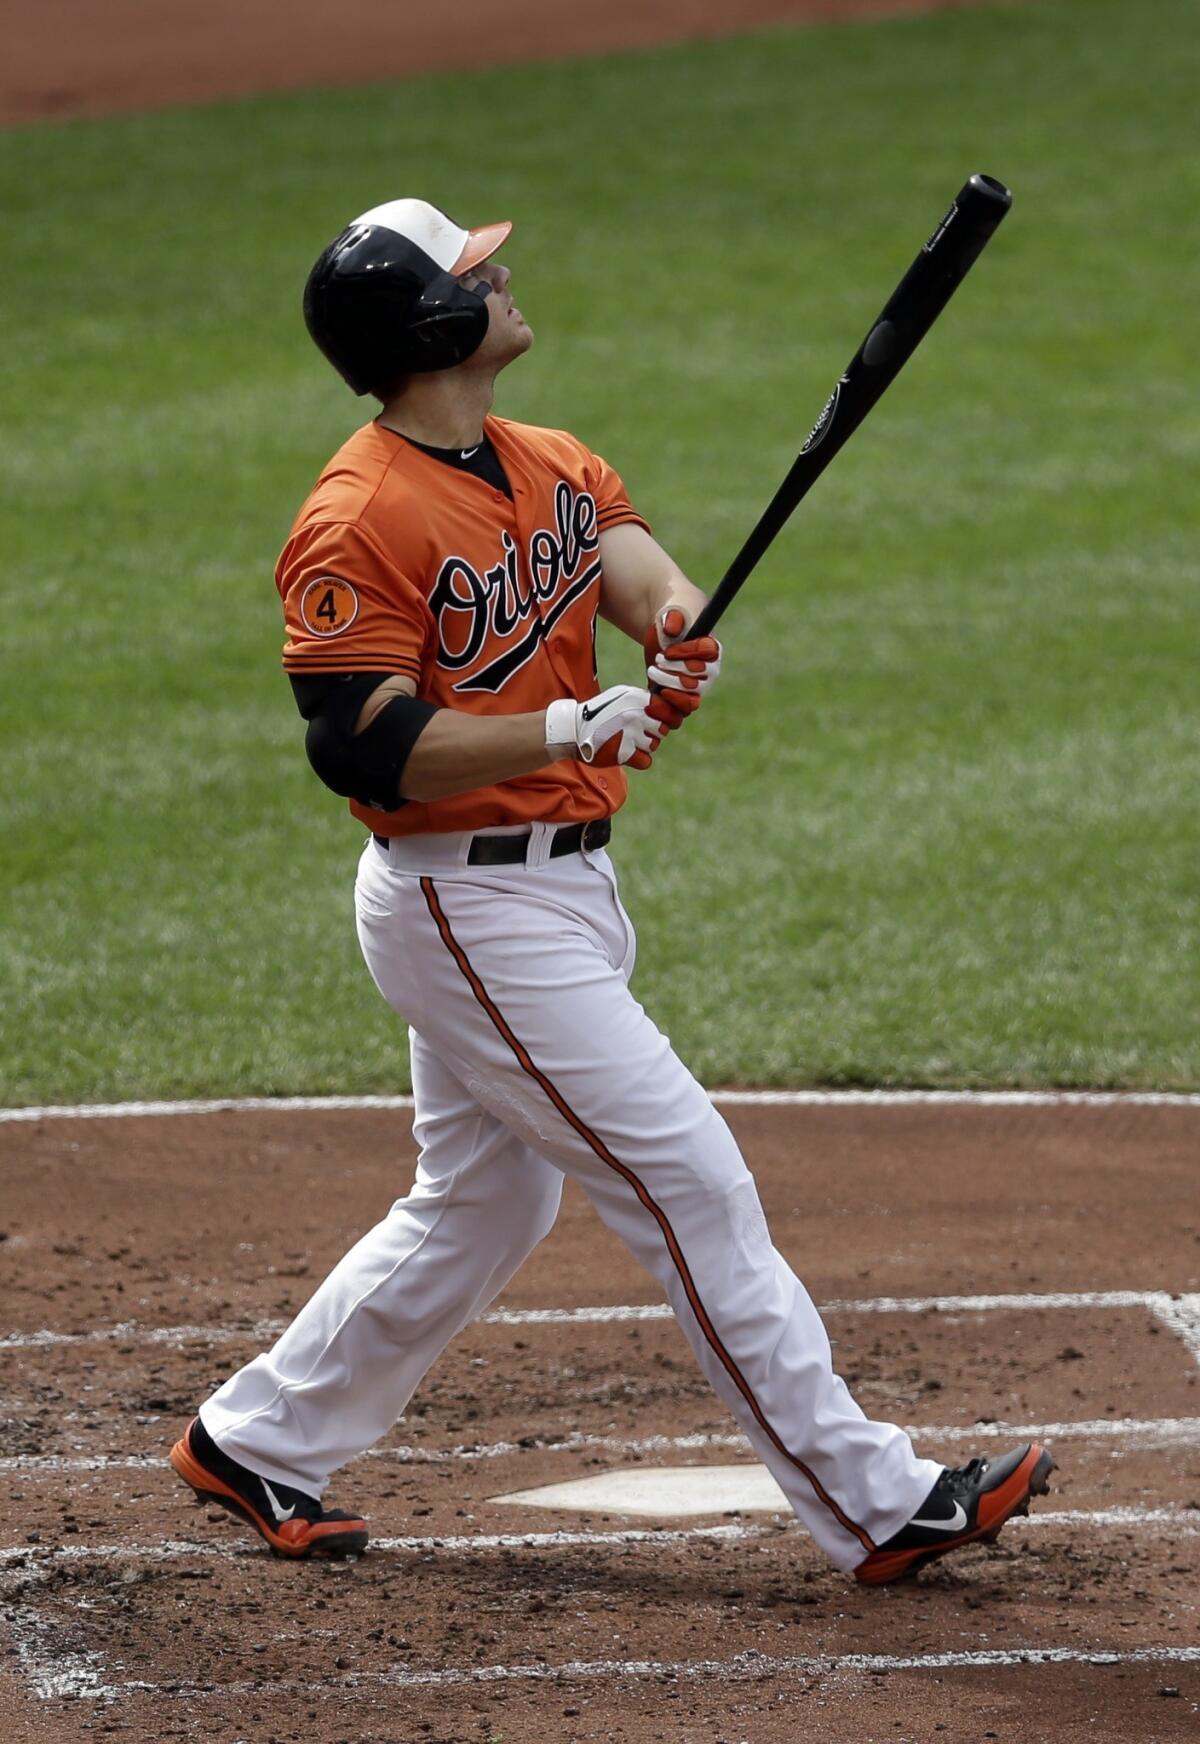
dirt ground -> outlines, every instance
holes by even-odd
[[[616,0],[568,6],[553,0],[459,0],[451,7],[396,0],[341,0],[334,11],[321,0],[114,0],[8,0],[0,75],[0,125],[149,108],[314,85],[342,85],[409,77],[430,71],[556,59],[706,36],[813,18],[836,20],[970,4],[976,0],[735,0]]]
[[[1176,1740],[1200,1731],[1200,1209],[1194,1187],[1200,1107],[839,1106],[732,1108],[727,1115],[758,1175],[775,1239],[827,1311],[838,1363],[868,1410],[912,1425],[924,1450],[955,1464],[1048,1426],[1060,1465],[1051,1494],[993,1548],[967,1550],[906,1586],[867,1593],[836,1573],[790,1520],[761,1515],[662,1522],[512,1508],[495,1496],[616,1467],[746,1462],[750,1457],[648,1282],[573,1191],[557,1227],[492,1313],[454,1343],[385,1445],[340,1473],[335,1496],[370,1516],[373,1549],[351,1565],[281,1565],[222,1514],[195,1510],[163,1457],[199,1400],[292,1314],[341,1251],[407,1187],[414,1159],[406,1112],[241,1113],[0,1125],[3,1177],[0,1459],[8,1501],[0,1557],[9,1649],[0,1670],[0,1724],[29,1739],[207,1737],[212,1743],[611,1740],[728,1744],[837,1739]],[[895,1299],[984,1297],[907,1312]],[[577,1315],[614,1304],[643,1309],[639,1319]]]

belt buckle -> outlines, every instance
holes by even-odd
[[[583,827],[580,840],[580,846],[582,851],[586,852],[603,847],[608,839],[609,833],[605,827],[607,820],[589,820]]]

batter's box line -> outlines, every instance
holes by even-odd
[[[1157,1316],[1200,1362],[1200,1291],[1175,1294],[1164,1290],[1104,1290],[1100,1291],[927,1296],[915,1298],[889,1297],[835,1300],[820,1307],[822,1315],[889,1313],[971,1313],[1020,1311],[1145,1308]],[[133,1321],[71,1334],[48,1329],[0,1336],[0,1350],[50,1348],[69,1344],[125,1340],[153,1344],[218,1343],[243,1339],[254,1343],[277,1337],[288,1322],[266,1319],[248,1326],[205,1326],[143,1327]],[[601,1305],[566,1308],[499,1308],[483,1314],[475,1324],[506,1326],[613,1324],[670,1320],[674,1312],[667,1304]]]
[[[605,1531],[584,1529],[515,1533],[380,1537],[372,1540],[372,1552],[433,1556],[443,1553],[454,1556],[518,1550],[551,1551],[580,1548],[647,1546],[653,1549],[698,1541],[732,1542],[781,1539],[803,1531],[793,1517],[781,1515],[769,1522],[671,1528],[629,1528]],[[121,1560],[159,1562],[199,1558],[226,1560],[265,1559],[271,1552],[252,1544],[167,1539],[156,1543],[17,1545],[0,1548],[0,1568],[23,1572],[78,1562]],[[1126,1529],[1152,1536],[1166,1533],[1177,1539],[1200,1537],[1200,1509],[1128,1506],[1093,1510],[1045,1510],[1010,1520],[1006,1529],[1020,1532],[1068,1529],[1074,1532]]]
[[[698,1431],[683,1434],[628,1437],[579,1432],[562,1436],[530,1437],[486,1443],[461,1443],[442,1448],[412,1444],[374,1446],[354,1458],[416,1466],[484,1461],[542,1453],[552,1455],[594,1452],[641,1457],[654,1454],[719,1450],[748,1453],[751,1444],[741,1432]],[[1160,1448],[1200,1445],[1200,1417],[1108,1418],[1040,1423],[1011,1423],[1001,1420],[952,1425],[904,1425],[906,1434],[922,1444],[993,1439],[1031,1439],[1056,1441],[1116,1441],[1123,1447]],[[143,1471],[169,1468],[165,1456],[148,1454],[41,1455],[19,1454],[0,1458],[0,1471],[32,1475],[71,1472]]]
[[[344,1699],[383,1688],[444,1689],[523,1682],[568,1683],[611,1679],[722,1680],[798,1677],[817,1679],[889,1673],[1061,1666],[1182,1665],[1200,1663],[1200,1647],[1157,1646],[1127,1649],[1022,1647],[910,1655],[864,1654],[774,1656],[751,1651],[716,1660],[654,1660],[622,1659],[421,1669],[399,1666],[313,1682],[293,1680],[158,1684],[144,1680],[111,1681],[99,1653],[65,1650],[45,1618],[28,1604],[15,1608],[9,1619],[20,1666],[34,1694],[41,1699],[114,1700],[134,1696],[169,1696],[174,1702],[215,1695],[222,1699],[294,1697]]]
[[[1107,1666],[1130,1664],[1192,1664],[1200,1662],[1200,1648],[1165,1646],[1123,1650],[1030,1647],[905,1656],[876,1654],[770,1656],[750,1651],[722,1660],[680,1661],[634,1660],[574,1661],[556,1665],[499,1665],[422,1671],[400,1666],[383,1672],[354,1674],[337,1688],[339,1695],[380,1687],[415,1688],[448,1688],[522,1681],[562,1683],[613,1678],[654,1678],[672,1680],[762,1678],[766,1676],[799,1676],[818,1679],[858,1674],[1076,1664]],[[329,1688],[324,1683],[271,1685],[250,1682],[216,1688],[213,1693],[249,1697],[260,1692],[317,1696]]]

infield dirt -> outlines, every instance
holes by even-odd
[[[641,47],[809,20],[842,21],[919,11],[961,8],[981,0],[738,0],[615,0],[605,5],[558,6],[551,0],[513,0],[501,7],[486,0],[461,0],[453,7],[341,0],[334,17],[321,0],[188,0],[165,6],[146,0],[111,0],[101,9],[88,0],[13,0],[6,13],[5,57],[0,77],[0,125],[207,101],[301,87],[409,78],[425,72],[540,61]]]
[[[1195,1736],[1200,1666],[1167,1658],[1200,1636],[1200,1366],[1148,1305],[1020,1307],[1021,1299],[1050,1292],[1197,1290],[1200,1226],[1193,1188],[1197,1109],[1117,1108],[844,1107],[733,1109],[729,1118],[758,1176],[774,1236],[818,1301],[863,1304],[830,1311],[837,1363],[868,1409],[915,1426],[924,1449],[952,1463],[1011,1444],[993,1423],[1078,1425],[1056,1436],[1054,1492],[992,1549],[969,1549],[905,1587],[867,1594],[830,1569],[803,1533],[782,1516],[671,1522],[694,1535],[637,1542],[613,1536],[655,1521],[515,1510],[492,1497],[628,1465],[748,1460],[671,1320],[528,1323],[523,1311],[654,1302],[652,1287],[572,1189],[557,1228],[502,1299],[519,1318],[474,1324],[451,1347],[384,1446],[339,1473],[332,1498],[364,1509],[379,1545],[354,1565],[280,1565],[222,1514],[197,1511],[162,1459],[198,1401],[293,1313],[341,1251],[408,1186],[414,1155],[405,1112],[235,1113],[128,1120],[58,1120],[5,1127],[5,1323],[26,1340],[46,1330],[75,1337],[0,1347],[2,1442],[9,1507],[0,1574],[14,1621],[7,1704],[29,1736],[161,1738],[359,1740],[779,1740],[843,1738],[1171,1739]],[[864,1304],[937,1293],[1012,1297],[990,1312],[881,1312]],[[1001,1662],[975,1667],[855,1668],[847,1654],[905,1657],[1000,1650]],[[1152,1653],[1151,1662],[1010,1664],[1018,1652]],[[469,1539],[566,1531],[583,1542],[473,1547]],[[740,1527],[743,1537],[695,1536],[694,1527]],[[57,1674],[67,1694],[29,1694]]]

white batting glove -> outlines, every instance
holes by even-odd
[[[651,700],[648,690],[619,684],[584,702],[561,698],[547,707],[545,719],[546,751],[555,758],[572,755],[599,768],[626,764],[639,769],[648,768],[665,730],[663,724],[650,718],[646,711]]]

